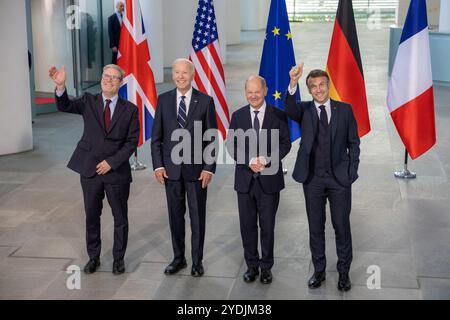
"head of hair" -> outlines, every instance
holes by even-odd
[[[184,63],[188,64],[192,74],[195,74],[195,68],[193,63],[189,59],[183,58],[179,58],[175,60],[172,65],[172,69],[174,68],[176,64],[180,63]]]
[[[122,68],[117,65],[113,64],[108,64],[103,68],[103,72],[104,72],[109,69],[113,69],[119,72],[120,76],[120,78],[122,81],[125,75],[125,71]]]
[[[330,79],[328,74],[326,71],[319,69],[314,69],[316,70],[312,70],[308,75],[306,79],[306,84],[309,89],[309,87],[308,82],[310,78],[326,77],[328,84],[330,81]]]
[[[254,79],[258,79],[260,82],[263,89],[267,88],[267,84],[265,79],[262,77],[258,75],[252,75],[248,77],[245,83],[245,90],[247,87],[248,82]]]

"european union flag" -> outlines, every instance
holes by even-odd
[[[268,94],[266,98],[267,103],[275,106],[284,111],[284,95],[288,87],[290,80],[289,72],[292,67],[296,65],[290,28],[285,0],[272,0],[269,14],[265,40],[259,74],[266,79],[268,88]],[[298,139],[301,135],[300,128],[297,122],[289,120],[289,125],[291,136],[291,141]],[[296,99],[300,101],[300,92],[298,87]]]

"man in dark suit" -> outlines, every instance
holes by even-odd
[[[90,274],[96,271],[100,264],[101,242],[100,217],[102,213],[103,201],[105,194],[111,207],[114,219],[113,274],[122,274],[125,270],[124,257],[127,245],[128,235],[128,208],[127,203],[132,179],[129,158],[136,149],[139,138],[139,131],[138,110],[135,105],[119,97],[118,92],[122,82],[124,73],[117,65],[107,65],[103,71],[101,85],[102,93],[94,95],[86,92],[81,98],[70,100],[65,87],[66,76],[64,67],[58,70],[53,66],[48,73],[56,85],[56,98],[58,111],[79,114],[84,118],[84,132],[70,160],[68,167],[80,174],[81,184],[83,192],[86,217],[86,233],[87,251],[90,259],[84,269],[85,273]]]
[[[118,51],[119,47],[120,39],[121,27],[123,19],[123,14],[125,7],[124,3],[121,1],[116,2],[116,12],[108,18],[108,30],[110,45],[112,52],[112,64],[117,64]]]
[[[325,236],[326,202],[330,203],[331,218],[336,236],[336,246],[338,258],[337,267],[339,274],[338,289],[342,291],[348,291],[351,287],[349,272],[352,259],[352,245],[350,223],[351,199],[351,185],[358,177],[358,170],[360,150],[360,140],[358,135],[357,124],[350,105],[330,99],[329,94],[330,79],[327,73],[321,70],[312,70],[305,81],[314,101],[296,102],[295,97],[298,82],[303,72],[303,63],[291,69],[290,74],[291,81],[286,96],[286,111],[289,117],[301,124],[302,134],[300,146],[293,174],[294,180],[303,184],[310,235],[310,246],[315,272],[308,282],[309,288],[318,288],[325,279],[326,260],[325,253]]]
[[[151,148],[153,166],[157,181],[165,185],[169,215],[169,220],[174,256],[173,260],[166,268],[164,273],[168,275],[177,273],[181,269],[187,266],[185,255],[185,230],[186,194],[188,204],[191,223],[192,268],[191,275],[197,277],[204,275],[204,269],[202,264],[205,229],[207,187],[211,180],[216,168],[215,154],[211,154],[212,158],[206,161],[202,154],[209,144],[203,141],[203,135],[208,130],[213,129],[213,133],[217,135],[217,123],[213,98],[192,88],[195,71],[192,62],[186,59],[177,59],[172,65],[172,78],[177,88],[159,95],[153,126]],[[179,152],[175,152],[180,143],[178,139],[171,138],[174,133],[182,135],[182,142],[188,146]],[[213,143],[218,141],[216,136]]]
[[[237,192],[241,235],[243,244],[245,259],[248,269],[243,276],[245,282],[253,282],[259,274],[259,269],[261,269],[260,281],[265,284],[272,283],[272,276],[271,269],[274,263],[274,238],[275,218],[279,203],[280,191],[285,188],[281,160],[290,152],[291,144],[287,118],[284,112],[273,106],[267,105],[265,101],[267,90],[265,79],[259,76],[250,76],[246,82],[245,89],[246,97],[249,104],[233,113],[230,124],[229,141],[227,146],[236,162],[234,187]],[[261,246],[262,256],[258,254],[258,219],[261,230]],[[272,135],[275,131],[279,135]]]

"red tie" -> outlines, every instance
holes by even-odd
[[[104,110],[104,119],[105,129],[107,133],[109,130],[111,119],[111,114],[110,105],[112,101],[108,99],[107,98]]]

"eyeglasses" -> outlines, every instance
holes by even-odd
[[[117,76],[106,74],[102,74],[102,79],[108,81],[118,82],[122,80],[123,79],[119,76]]]

